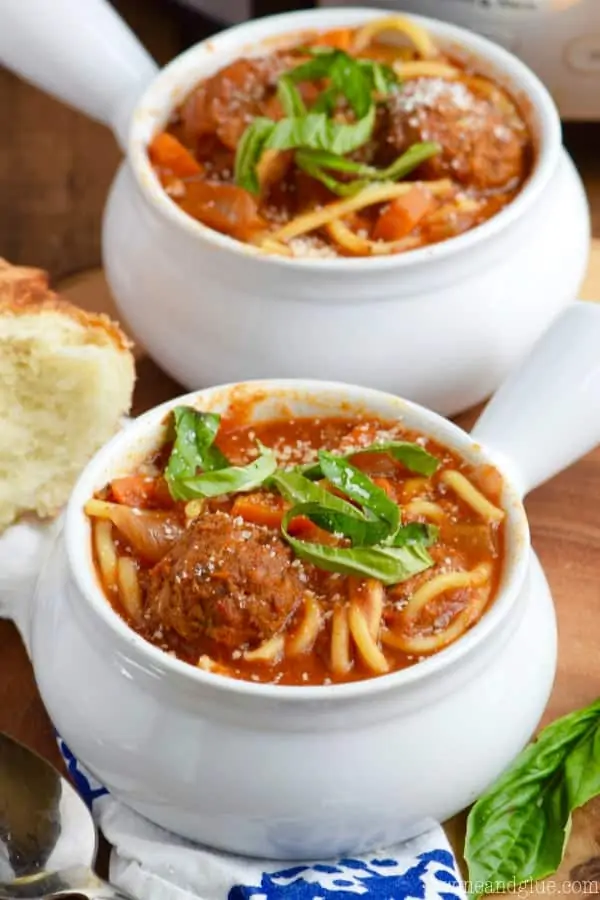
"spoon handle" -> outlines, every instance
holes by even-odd
[[[109,883],[95,877],[92,883],[91,878],[89,884],[68,886],[55,893],[45,895],[45,900],[59,900],[59,898],[76,897],[86,898],[86,900],[135,900],[132,895]]]
[[[60,874],[61,881],[60,888],[45,895],[45,900],[58,900],[62,897],[81,897],[87,900],[135,900],[132,895],[109,883],[100,878],[90,870],[86,870],[85,874],[79,869],[75,869],[70,872],[63,870]]]
[[[38,900],[42,897],[46,900],[59,900],[59,898],[84,898],[84,900],[136,900],[133,896],[111,884],[99,878],[91,869],[82,866],[62,870],[48,874],[39,879],[27,879],[20,883],[4,884],[0,882],[0,900]]]

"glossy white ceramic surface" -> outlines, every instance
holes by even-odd
[[[480,647],[439,676],[404,685],[396,678],[353,697],[335,699],[335,692],[319,688],[297,700],[273,687],[270,692],[238,692],[204,679],[187,679],[154,659],[141,659],[133,646],[104,630],[82,606],[82,597],[70,576],[62,542],[46,568],[38,594],[32,635],[36,677],[46,706],[57,729],[80,760],[125,803],[158,824],[184,836],[227,851],[273,859],[325,858],[383,847],[422,831],[433,821],[442,821],[474,801],[528,741],[546,704],[553,681],[556,658],[555,618],[548,586],[534,557],[511,619]]]
[[[69,504],[63,529],[47,558],[29,614],[19,616],[42,697],[58,730],[82,762],[121,799],[156,822],[193,839],[237,853],[290,859],[358,852],[401,839],[464,808],[499,775],[531,736],[546,705],[556,665],[556,622],[548,587],[531,550],[522,495],[600,442],[600,358],[591,348],[600,345],[600,308],[580,302],[563,314],[537,347],[523,370],[501,389],[470,436],[435,413],[389,395],[359,387],[307,381],[282,381],[215,388],[169,402],[137,419],[100,451],[81,476]],[[239,393],[266,396],[254,413],[259,418],[276,414],[282,403],[295,414],[323,413],[343,406],[403,420],[476,462],[492,461],[504,474],[508,548],[499,594],[480,622],[451,647],[409,669],[361,682],[320,687],[287,687],[236,681],[196,669],[156,649],[130,630],[107,603],[97,583],[91,559],[89,526],[82,508],[88,497],[111,477],[127,471],[161,442],[167,410],[183,400],[219,412]]]
[[[141,81],[151,79],[152,65],[104,0],[90,0],[82,19],[79,0],[56,0],[62,28],[39,30],[45,0],[8,0],[0,6],[0,59],[26,77],[114,128],[128,155],[111,191],[104,220],[103,242],[106,271],[120,311],[142,343],[168,372],[190,389],[223,382],[274,377],[336,379],[398,393],[445,414],[453,414],[489,396],[528,351],[537,337],[576,295],[583,278],[589,251],[589,214],[580,179],[562,147],[558,113],[547,91],[527,67],[500,47],[462,29],[433,20],[421,19],[440,43],[476,56],[482,67],[523,98],[538,146],[538,160],[533,177],[515,202],[483,226],[442,244],[390,258],[342,260],[290,260],[273,258],[216,233],[185,215],[164,193],[147,162],[146,143],[193,84],[244,52],[259,52],[264,40],[276,41],[297,30],[361,23],[381,13],[371,9],[322,9],[266,18],[230,29],[184,53],[158,74],[137,104]],[[135,109],[127,137],[123,124],[133,105]],[[35,40],[36,54],[27,53],[28,41]],[[115,79],[121,78],[124,90],[115,93]]]

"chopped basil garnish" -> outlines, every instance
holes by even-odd
[[[355,546],[371,546],[379,543],[387,538],[389,534],[389,527],[384,521],[377,519],[367,519],[355,511],[352,515],[315,502],[299,504],[293,508],[294,517],[302,516],[308,519],[321,529],[348,539]]]
[[[336,154],[345,154],[357,149],[369,139],[373,128],[375,117],[375,108],[373,105],[363,117],[352,123],[342,123],[334,121],[322,113],[309,113],[305,116],[285,118],[276,123],[265,144],[265,149],[277,149],[281,150],[301,148],[321,149]]]
[[[181,480],[178,487],[180,495],[179,499],[192,499],[213,497],[228,493],[246,492],[259,488],[275,471],[277,467],[276,457],[272,450],[259,444],[261,452],[257,459],[244,466],[232,466]]]
[[[297,471],[278,472],[269,480],[293,506],[285,515],[282,525],[283,535],[297,555],[321,568],[332,571],[379,578],[385,584],[395,584],[434,565],[426,548],[436,541],[439,533],[437,527],[420,523],[401,524],[399,506],[366,475],[342,457],[320,450],[318,462],[309,473],[325,479],[335,488],[343,493],[359,507],[346,502]],[[322,529],[350,541],[352,547],[333,547],[296,538],[289,533],[289,522],[300,516],[307,518]],[[402,442],[390,442],[385,445],[372,445],[383,452],[393,451],[431,473],[437,466],[437,460],[419,446]]]
[[[355,449],[341,456],[336,455],[336,458],[348,460],[363,454],[386,453],[401,463],[412,472],[427,476],[434,474],[439,466],[439,460],[423,448],[420,444],[402,441],[375,442],[362,448]],[[298,467],[298,471],[307,478],[314,479],[324,477],[320,462]]]
[[[265,150],[296,150],[295,163],[313,177],[321,181],[333,192],[342,195],[354,193],[371,180],[396,180],[407,174],[422,161],[438,151],[437,145],[416,145],[389,167],[383,171],[344,159],[345,155],[361,147],[371,138],[375,122],[377,98],[384,98],[401,85],[391,67],[369,60],[357,59],[341,50],[326,48],[308,50],[312,58],[285,73],[278,80],[276,92],[286,117],[276,121],[263,117],[256,117],[244,131],[237,148],[235,163],[235,182],[253,194],[261,192],[256,168]],[[309,111],[296,85],[308,81],[319,81],[326,78],[328,83]],[[333,117],[340,97],[345,100],[357,119],[353,122],[340,122]],[[352,172],[366,179],[345,183],[330,175],[328,170]],[[314,152],[326,155],[311,156]]]
[[[277,95],[284,111],[285,115],[291,117],[300,117],[306,114],[306,108],[298,89],[288,75],[284,75],[279,78],[277,88]]]
[[[427,160],[438,154],[441,150],[441,146],[434,142],[420,142],[412,145],[387,168],[380,170],[373,168],[373,179],[380,181],[396,181],[405,177],[409,174],[416,168]]]
[[[256,194],[260,193],[260,186],[256,169],[261,156],[265,148],[265,144],[273,129],[275,122],[265,117],[256,117],[245,130],[238,144],[235,159],[234,177],[237,184],[251,193]]]
[[[170,492],[174,499],[186,499],[186,495],[181,493],[183,480],[194,476],[198,469],[213,471],[229,466],[229,461],[214,444],[220,422],[220,415],[202,412],[190,407],[179,406],[173,410],[175,437],[173,446],[165,472],[165,477]]]
[[[325,151],[317,150],[299,150],[295,157],[296,164],[312,177],[320,181],[331,191],[341,196],[350,196],[374,181],[384,182],[400,180],[424,162],[440,152],[440,146],[432,142],[415,143],[392,164],[383,170]],[[361,177],[348,181],[341,181],[332,176],[328,170],[354,174]]]
[[[292,506],[285,515],[282,525],[282,535],[298,556],[328,570],[379,578],[385,584],[397,583],[431,566],[433,562],[426,548],[437,539],[438,529],[418,523],[401,524],[400,508],[381,488],[343,456],[321,450],[318,454],[318,463],[305,468],[305,473],[297,470],[285,471],[278,469],[275,453],[258,442],[260,456],[245,466],[234,466],[214,444],[220,424],[220,415],[205,413],[190,407],[176,407],[173,413],[175,439],[165,473],[171,496],[177,500],[215,497],[223,494],[244,492],[263,487],[277,490]],[[392,441],[367,447],[358,452],[387,452],[418,472],[430,474],[437,468],[438,461],[417,444]],[[295,517],[306,517],[318,527],[349,542],[352,547],[334,547],[297,539],[290,535],[288,525]],[[310,479],[316,477],[325,479],[330,486],[345,495],[346,499]]]
[[[382,546],[339,548],[296,539],[290,535],[288,529],[290,521],[297,515],[293,507],[284,517],[282,524],[283,535],[298,557],[312,563],[318,567],[329,571],[375,578],[379,580],[385,585],[397,584],[425,570],[433,565],[433,561],[423,543],[409,543],[402,547]]]
[[[339,155],[355,150],[368,140],[373,128],[376,108],[372,106],[363,118],[349,124],[336,122],[323,113],[308,113],[303,116],[290,116],[275,122],[263,117],[256,117],[245,131],[238,146],[235,163],[235,179],[239,185],[256,194],[260,189],[256,168],[263,152],[270,149],[283,150],[302,148],[323,149]]]
[[[392,500],[383,489],[379,487],[366,475],[361,471],[342,458],[326,451],[319,451],[318,457],[323,475],[332,485],[384,523],[387,527],[387,532],[381,540],[396,532],[400,523],[400,511],[397,503]]]
[[[328,79],[330,85],[326,92],[328,100],[323,103],[321,111],[332,111],[339,96],[344,97],[358,118],[364,117],[373,103],[373,92],[384,96],[399,85],[399,79],[391,68],[370,60],[360,60],[338,49],[319,48],[317,52],[309,50],[313,58],[286,73],[285,77],[295,83]]]
[[[285,499],[293,505],[309,503],[316,504],[347,515],[362,516],[359,510],[350,503],[311,481],[298,472],[277,470],[269,480],[269,486],[275,486]]]
[[[439,528],[435,525],[414,522],[400,526],[394,535],[390,543],[394,547],[400,547],[412,544],[422,544],[427,547],[435,543],[439,535]]]

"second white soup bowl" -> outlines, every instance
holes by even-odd
[[[470,435],[431,411],[391,395],[361,387],[314,381],[271,381],[214,388],[174,400],[143,415],[105,446],[82,473],[28,608],[21,597],[12,610],[29,647],[40,692],[54,724],[77,758],[122,802],[175,833],[230,852],[279,859],[321,858],[382,847],[419,832],[469,805],[507,767],[534,732],[549,698],[556,666],[556,621],[549,588],[531,546],[522,497],[600,441],[600,308],[577,303],[553,326],[521,371],[503,386]],[[222,411],[239,395],[264,397],[254,412],[258,418],[281,414],[282,407],[298,415],[366,412],[398,420],[433,437],[473,462],[496,464],[504,478],[503,505],[507,512],[507,553],[499,593],[479,622],[452,646],[408,669],[359,682],[316,687],[267,685],[241,681],[206,672],[167,655],[132,631],[106,601],[95,574],[85,502],[113,476],[128,472],[163,440],[165,417],[176,403],[190,403],[206,410]]]
[[[183,213],[165,193],[148,162],[147,144],[194,85],[243,54],[257,54],[289,41],[294,32],[360,25],[386,12],[369,9],[318,9],[264,18],[227,30],[181,54],[161,72],[104,0],[60,0],[52,6],[57,25],[48,29],[46,0],[5,0],[0,19],[0,61],[113,128],[127,155],[110,192],[104,218],[103,247],[106,272],[122,316],[159,364],[190,390],[206,385],[270,377],[334,379],[397,393],[449,416],[489,397],[558,313],[577,296],[588,260],[590,231],[587,203],[577,172],[563,148],[558,112],[547,90],[524,64],[500,47],[468,31],[433,19],[413,17],[426,27],[440,46],[477,62],[478,68],[512,91],[521,102],[535,139],[537,160],[532,176],[516,200],[488,222],[465,234],[436,245],[387,258],[347,259],[287,259],[267,254],[215,232]]]

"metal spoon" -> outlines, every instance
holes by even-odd
[[[132,900],[131,896],[98,878],[92,870],[97,850],[97,834],[90,811],[73,787],[49,764],[39,756],[7,735],[0,733],[0,898],[53,897],[76,894],[99,900]]]

